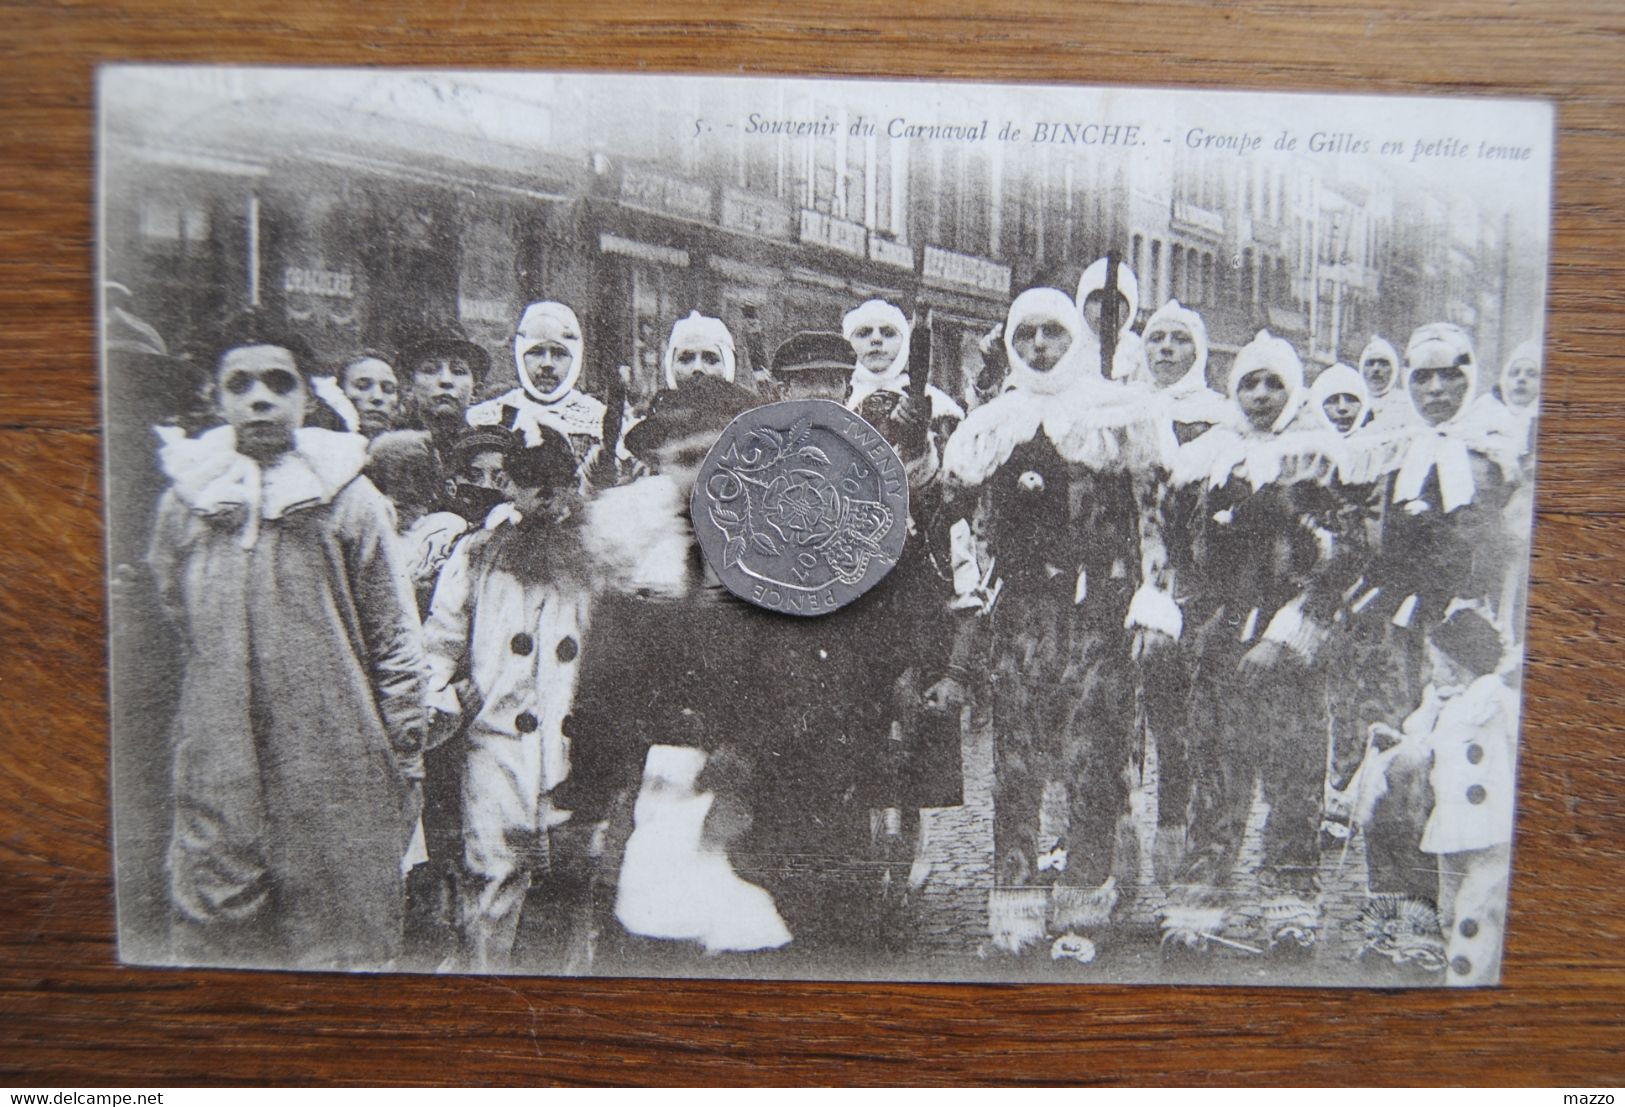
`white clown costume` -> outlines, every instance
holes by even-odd
[[[428,666],[428,703],[452,718],[469,716],[463,796],[464,870],[459,915],[471,969],[498,972],[509,964],[522,905],[534,877],[548,868],[550,832],[568,821],[569,812],[556,809],[549,796],[570,774],[570,743],[563,730],[575,689],[581,638],[590,606],[587,578],[570,529],[522,530],[523,517],[510,503],[493,509],[484,528],[459,543],[442,569],[424,632]]]

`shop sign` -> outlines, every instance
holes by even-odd
[[[725,228],[743,233],[788,241],[792,231],[790,209],[776,199],[733,189],[724,189],[722,199],[720,224]]]
[[[677,177],[630,165],[623,172],[619,197],[626,204],[691,220],[708,221],[712,218],[712,193],[709,187]]]
[[[687,250],[633,240],[605,232],[600,234],[600,250],[604,253],[621,255],[652,263],[684,268],[689,267],[690,259]]]
[[[1172,221],[1181,228],[1202,233],[1217,239],[1224,236],[1224,218],[1222,213],[1201,207],[1182,199],[1173,199],[1171,213]]]
[[[862,224],[836,218],[811,209],[802,209],[800,215],[800,241],[805,244],[812,244],[860,258],[867,258],[866,239],[866,229]]]
[[[504,324],[511,323],[516,316],[505,300],[459,296],[458,305],[459,318],[465,322]]]
[[[1008,296],[1011,282],[1011,267],[987,259],[955,252],[931,245],[924,247],[923,276],[928,279],[968,287],[987,293]]]
[[[912,248],[906,245],[878,235],[873,232],[868,233],[868,255],[871,260],[891,266],[913,270],[914,266],[914,256]]]
[[[768,289],[782,281],[783,277],[782,271],[767,267],[738,261],[721,255],[712,254],[707,260],[710,268],[728,280],[737,284]]]
[[[351,299],[355,296],[353,277],[349,270],[334,270],[316,267],[288,266],[284,271],[282,286],[285,293],[300,293],[330,298]]]

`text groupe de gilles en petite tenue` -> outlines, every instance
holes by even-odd
[[[890,138],[980,142],[992,136],[1001,141],[1096,146],[1137,146],[1147,144],[1146,131],[1137,123],[1040,121],[1023,124],[1006,121],[994,132],[988,119],[950,124],[912,122],[900,115],[887,121],[882,132]],[[1316,131],[1300,142],[1302,150],[1317,154],[1409,156],[1408,160],[1465,158],[1475,156],[1480,160],[1527,161],[1533,156],[1533,148],[1471,141],[1451,136],[1423,138],[1378,140],[1348,131]],[[1300,148],[1299,136],[1284,130],[1274,138],[1254,132],[1225,133],[1194,126],[1185,131],[1180,142],[1188,148],[1229,152],[1244,156],[1265,150],[1294,151]],[[832,116],[813,120],[775,119],[752,112],[747,117],[743,132],[748,135],[799,137],[833,136],[844,126]],[[866,136],[882,133],[879,124],[860,118],[844,125],[851,135]]]

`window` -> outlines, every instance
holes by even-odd
[[[893,188],[892,176],[894,152],[891,139],[884,137],[871,139],[873,146],[873,225],[875,229],[901,237],[901,230],[893,220],[892,204]]]
[[[964,186],[961,193],[958,248],[969,254],[985,255],[991,252],[993,194],[992,189],[992,166],[988,156],[980,152],[975,152],[961,159],[964,176]]]
[[[139,213],[139,233],[153,247],[164,243],[173,244],[169,248],[185,252],[196,247],[191,245],[208,241],[210,233],[209,212],[203,205],[184,201],[172,201],[161,198],[149,198],[143,201]]]
[[[847,136],[844,112],[841,131],[838,137],[837,156],[844,155],[844,161],[836,166],[839,177],[835,215],[872,226],[872,213],[866,207],[867,190],[866,185],[867,147],[870,141],[860,137],[855,139]]]
[[[837,215],[837,190],[840,183],[838,178],[837,141],[835,135],[812,139],[810,175],[810,207],[825,214]]]

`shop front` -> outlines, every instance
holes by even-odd
[[[776,197],[727,186],[716,188],[649,167],[629,167],[607,173],[584,204],[584,217],[576,221],[577,286],[583,286],[598,351],[587,387],[601,388],[605,369],[629,365],[636,399],[647,399],[660,386],[663,345],[674,322],[692,311],[721,318],[735,337],[740,384],[752,387],[757,369],[765,369],[778,345],[801,330],[839,331],[843,314],[867,298],[882,297],[910,310],[918,283],[914,251],[859,224],[807,209],[794,209]]]
[[[1012,276],[1010,266],[994,260],[927,245],[923,248],[918,301],[922,317],[928,314],[932,324],[932,383],[968,406],[976,404],[976,381],[983,367],[980,341],[1005,320],[1011,297]]]

